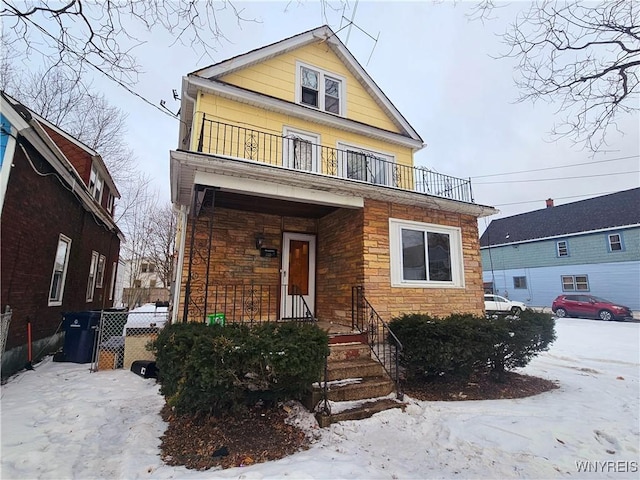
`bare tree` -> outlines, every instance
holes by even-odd
[[[0,14],[5,28],[13,30],[10,45],[25,55],[40,53],[48,57],[55,65],[90,66],[124,85],[134,84],[141,69],[132,51],[145,41],[132,33],[161,28],[173,34],[175,41],[192,46],[197,53],[203,55],[216,48],[224,37],[221,25],[225,23],[227,18],[233,18],[238,24],[251,19],[243,18],[243,10],[237,8],[230,0],[140,0],[124,2],[91,2],[80,0],[66,0],[62,3],[45,0],[3,0]]]
[[[606,147],[607,132],[616,128],[620,115],[639,111],[640,23],[640,3],[628,0],[597,2],[573,1],[569,2],[542,1],[534,3],[517,17],[502,38],[509,49],[504,57],[512,57],[518,60],[516,82],[521,91],[520,101],[541,99],[558,103],[562,117],[551,133],[557,138],[565,137],[595,152]],[[485,16],[494,7],[490,0],[477,5],[475,15]]]
[[[162,282],[165,287],[169,287],[172,281],[173,275],[175,243],[177,223],[177,217],[170,204],[162,207],[158,207],[152,215],[152,232],[149,253],[150,260],[156,265],[156,270],[159,274]]]

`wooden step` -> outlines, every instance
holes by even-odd
[[[316,413],[316,418],[320,427],[323,428],[337,422],[351,420],[358,420],[368,418],[379,412],[395,408],[401,408],[404,412],[405,404],[389,398],[383,398],[367,402],[361,405],[333,414],[325,415],[321,413]]]
[[[351,378],[372,377],[386,377],[386,372],[379,362],[370,358],[355,358],[355,359],[340,361],[329,361],[327,371],[328,381],[338,380]]]

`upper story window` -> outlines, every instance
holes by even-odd
[[[568,242],[566,241],[558,241],[556,245],[557,249],[557,255],[558,257],[562,257],[569,256],[568,247]]]
[[[344,115],[344,91],[345,79],[341,76],[330,73],[317,68],[297,62],[296,90],[296,102],[308,106],[324,111],[338,115]]]
[[[108,195],[107,204],[106,208],[109,213],[113,214],[114,201],[115,197],[114,198],[113,194],[109,193]]]
[[[461,235],[460,229],[456,228],[402,220],[390,219],[391,279],[393,286],[399,286],[424,288],[435,287],[464,287],[464,276]]]
[[[106,262],[106,258],[104,255],[100,255],[99,257],[97,269],[96,280],[96,288],[102,288],[103,286],[104,275]]]
[[[338,172],[340,176],[351,179],[363,181],[380,185],[393,185],[393,168],[396,160],[393,156],[377,152],[370,151],[344,144],[338,144],[339,153]]]
[[[98,203],[101,203],[104,182],[102,178],[98,172],[95,166],[92,166],[90,176],[89,185],[89,189],[91,194]]]
[[[55,257],[50,289],[48,303],[49,306],[61,305],[63,295],[69,257],[71,243],[71,239],[61,234],[60,235]]]
[[[608,237],[608,244],[609,250],[610,252],[621,251],[623,250],[622,238],[621,234],[609,234]]]

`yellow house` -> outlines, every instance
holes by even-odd
[[[413,154],[424,146],[421,138],[328,26],[323,26],[193,72],[183,78],[179,150],[171,151],[171,185],[173,205],[180,210],[179,254],[174,302],[174,321],[204,321],[214,313],[232,323],[306,318],[365,330],[364,319],[372,316],[387,321],[399,313],[420,312],[443,316],[455,312],[484,313],[483,286],[476,218],[495,213],[495,209],[474,203],[469,180],[455,178],[413,166]]]

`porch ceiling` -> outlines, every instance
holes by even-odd
[[[337,207],[296,202],[248,195],[219,190],[215,194],[215,207],[227,208],[236,210],[303,218],[320,218],[336,210]],[[205,198],[205,205],[210,204],[212,195],[210,190]]]

